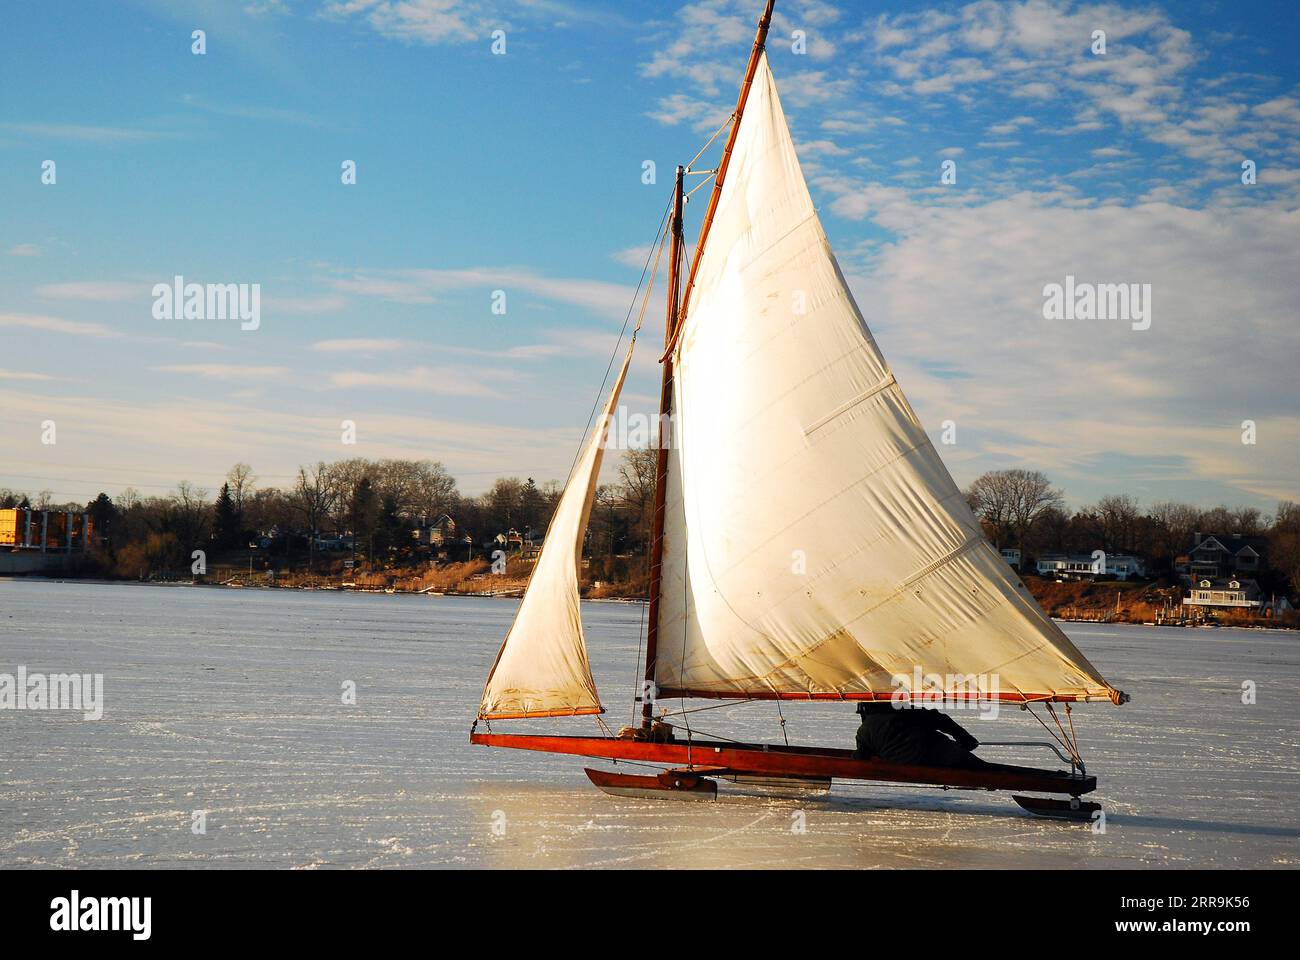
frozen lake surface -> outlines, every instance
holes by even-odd
[[[484,679],[517,602],[504,600],[0,580],[0,674],[18,670],[105,674],[105,712],[97,722],[72,712],[0,710],[0,867],[956,867],[1287,867],[1300,863],[1300,633],[1065,624],[1066,630],[1109,680],[1134,696],[1126,706],[1086,705],[1075,711],[1079,739],[1109,818],[1104,836],[1084,826],[1030,818],[1005,795],[838,783],[826,798],[790,800],[721,793],[717,804],[616,799],[597,792],[582,775],[583,759],[469,746],[467,737]],[[592,603],[583,606],[595,676],[613,728],[631,721],[641,605]],[[791,742],[851,746],[857,720],[851,705],[791,704],[784,707]],[[711,710],[692,718],[698,731],[781,742],[774,703]],[[983,741],[1047,738],[1039,726],[1015,709],[992,721],[956,714]],[[597,733],[588,719],[497,724],[500,731]],[[989,749],[988,758],[1060,766],[1049,754]],[[1257,704],[1242,704],[1244,681],[1257,684]],[[206,810],[206,835],[191,831],[192,815]],[[356,683],[356,705],[342,703],[346,681]]]

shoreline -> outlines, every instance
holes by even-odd
[[[313,585],[295,584],[285,585],[206,582],[179,580],[139,580],[21,575],[0,575],[0,584],[9,582],[68,583],[104,586],[143,586],[237,590],[290,591],[394,596],[517,600],[523,598],[524,584],[494,591],[384,589],[379,587],[344,587],[340,585]],[[1221,630],[1225,629],[1285,632],[1293,633],[1300,629],[1300,625],[1281,623],[1242,623],[1220,622],[1201,623],[1157,622],[1153,620],[1075,617],[1056,616],[1049,613],[1049,619],[1060,624],[1078,623],[1162,628]],[[580,600],[585,603],[648,604],[648,600],[638,597],[610,596],[584,597]]]

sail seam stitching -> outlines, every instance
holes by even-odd
[[[845,402],[835,409],[804,429],[803,434],[807,437],[840,416],[892,386],[896,385],[896,380],[892,372],[887,377],[863,393]]]

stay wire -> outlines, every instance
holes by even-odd
[[[640,293],[653,259],[657,267],[659,255],[662,251],[665,226],[673,206],[673,200],[671,196],[665,207],[656,235],[658,242],[656,249],[647,252],[646,260],[638,284],[615,345],[611,353],[604,376],[598,389],[566,480],[566,488],[581,455],[595,417],[605,393],[605,388],[635,308],[640,297]],[[649,289],[644,300],[648,303]],[[643,304],[641,314],[643,318],[645,308]]]

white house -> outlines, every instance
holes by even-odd
[[[1242,608],[1259,609],[1263,603],[1262,596],[1256,581],[1247,579],[1224,579],[1203,577],[1190,582],[1189,594],[1183,598],[1183,604],[1188,605],[1227,608]]]
[[[1126,580],[1145,576],[1145,564],[1141,558],[1129,555],[1109,555],[1099,550],[1090,555],[1047,554],[1037,560],[1036,569],[1040,576],[1062,579],[1092,579],[1103,577]]]

